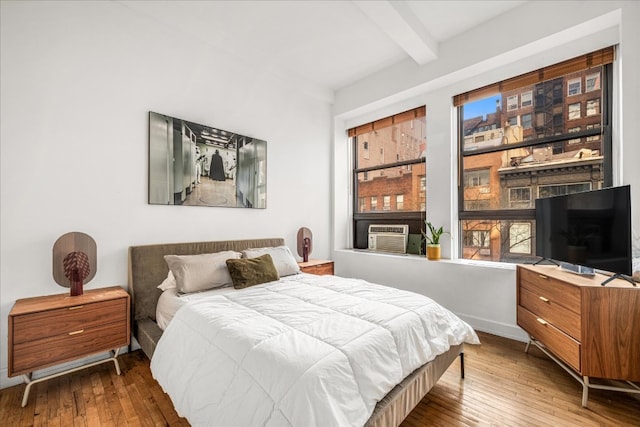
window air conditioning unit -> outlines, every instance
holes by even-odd
[[[369,250],[399,253],[406,253],[408,237],[408,225],[369,225],[368,234],[368,248]]]

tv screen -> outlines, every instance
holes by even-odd
[[[631,232],[631,214],[630,185],[544,198],[536,199],[536,254],[544,258],[609,272],[627,275],[632,275]]]

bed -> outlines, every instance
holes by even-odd
[[[319,298],[332,299],[325,293],[352,289],[360,294],[354,296],[348,295],[343,298],[357,298],[369,292],[371,288],[379,285],[334,276],[323,278],[302,273],[273,282],[232,293],[232,297],[226,296],[218,296],[187,304],[195,313],[188,313],[188,310],[179,310],[176,316],[179,320],[171,321],[163,339],[163,329],[159,326],[156,318],[158,301],[163,293],[157,286],[168,278],[169,268],[164,256],[171,255],[179,256],[220,253],[226,251],[242,252],[252,248],[270,248],[281,247],[286,243],[280,238],[161,244],[129,247],[129,290],[132,294],[133,334],[144,352],[152,361],[152,372],[163,388],[170,395],[177,411],[195,425],[208,424],[193,407],[197,405],[191,402],[200,399],[204,387],[196,381],[213,369],[209,365],[202,372],[198,370],[208,356],[203,354],[193,358],[201,361],[190,367],[170,368],[184,359],[185,355],[174,355],[173,349],[198,345],[183,349],[190,355],[200,353],[202,345],[193,343],[201,339],[205,347],[213,337],[207,337],[207,328],[203,328],[202,324],[209,322],[214,325],[224,322],[224,318],[200,321],[187,319],[200,319],[204,312],[213,312],[212,316],[221,316],[230,299],[235,300],[248,301],[256,306],[269,306],[260,302],[269,299],[275,299],[283,306],[288,306],[295,312],[295,307],[286,298],[301,298],[301,304],[306,303],[306,294],[318,294]],[[328,421],[324,418],[310,415],[308,419],[317,425],[341,424],[345,420],[359,420],[348,424],[372,426],[398,426],[433,386],[458,356],[461,362],[461,373],[464,378],[463,343],[479,343],[477,337],[471,328],[455,317],[457,328],[467,328],[456,341],[445,345],[446,349],[442,350],[434,357],[427,355],[429,361],[419,366],[408,374],[398,377],[396,373],[394,381],[372,407],[364,404],[368,411],[365,420],[359,412],[356,418],[338,418]],[[267,425],[298,425],[294,414],[270,415],[268,420],[255,423]],[[175,382],[183,373],[195,377],[176,387]],[[216,378],[222,378],[220,372],[213,372],[209,384],[217,383]],[[312,369],[302,366],[306,382]],[[285,388],[293,389],[303,382],[298,378],[295,386],[286,383]],[[327,393],[331,393],[329,383],[323,383],[318,389],[327,389]],[[184,400],[187,393],[196,393],[186,405]],[[229,349],[222,348],[222,353],[233,353],[233,342]],[[389,380],[371,380],[375,389],[377,382],[384,383]],[[313,369],[323,372],[317,363],[313,362]],[[276,383],[287,376],[283,374],[274,379]],[[288,393],[293,394],[299,399],[305,392]],[[171,345],[167,344],[171,334],[175,336]],[[376,376],[365,372],[365,380]],[[392,292],[402,292],[391,288],[381,287]],[[301,310],[300,317],[312,310]],[[175,338],[184,340],[177,346]],[[200,331],[191,336],[191,329]],[[361,383],[355,380],[357,387],[361,387]],[[344,356],[349,360],[356,360],[349,358],[357,356]],[[349,324],[349,331],[355,327]],[[385,344],[379,348],[391,347]],[[340,399],[333,399],[340,405]],[[306,343],[302,348],[310,348]],[[280,349],[276,345],[275,354]],[[296,407],[301,406],[294,400]],[[337,333],[334,327],[332,335]],[[213,303],[218,304],[211,309]],[[196,392],[188,388],[198,389]],[[313,396],[318,393],[314,389]],[[189,369],[195,369],[188,374]],[[261,371],[268,372],[269,368]],[[184,328],[178,332],[179,327]]]

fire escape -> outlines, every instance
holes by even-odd
[[[558,134],[564,133],[564,113],[563,90],[563,77],[536,84],[534,88],[535,95],[534,100],[535,128],[536,135],[552,136]],[[552,144],[553,154],[558,154],[564,152],[564,142],[556,142]]]

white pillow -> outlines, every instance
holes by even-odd
[[[168,289],[173,289],[177,287],[176,280],[171,270],[170,269],[166,278],[165,278],[161,284],[156,287],[163,291],[164,291]]]
[[[234,251],[223,251],[215,253],[194,255],[166,255],[164,258],[175,278],[177,291],[182,294],[196,292],[228,285],[232,284],[232,280],[226,265],[226,259],[237,259],[241,258],[242,254]]]
[[[272,258],[273,262],[280,277],[282,277],[295,274],[300,273],[300,268],[296,260],[287,246],[280,246],[276,247],[253,248],[241,251],[244,258],[255,258],[268,253]]]

